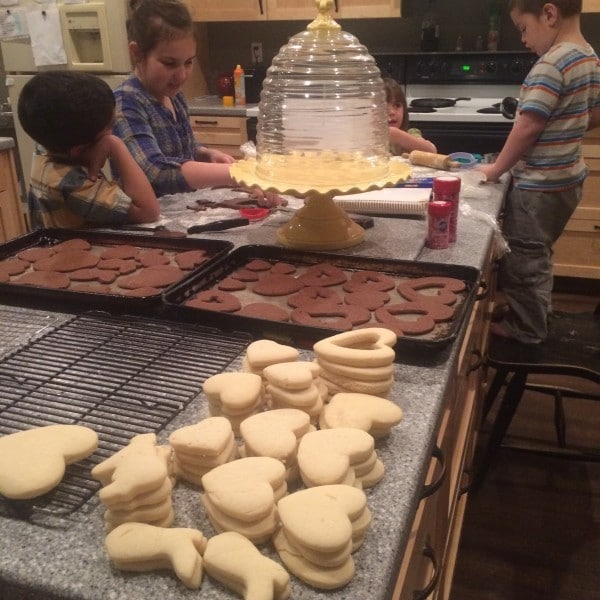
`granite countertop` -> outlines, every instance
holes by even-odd
[[[390,398],[402,407],[405,417],[388,438],[377,442],[376,449],[387,470],[383,482],[366,491],[373,520],[363,545],[355,554],[356,575],[344,589],[321,592],[304,585],[292,576],[293,598],[302,600],[371,598],[378,600],[390,599],[418,503],[441,415],[444,397],[464,333],[464,326],[455,342],[424,357],[403,357],[395,364],[394,383]],[[96,600],[116,599],[141,600],[186,598],[225,599],[238,597],[205,576],[200,591],[189,591],[171,572],[125,573],[112,569],[104,551],[103,507],[93,498],[85,508],[75,514],[70,527],[65,530],[49,529],[7,518],[0,518],[3,534],[0,538],[0,578],[4,598],[62,598]],[[366,231],[365,241],[350,251],[361,255],[395,258],[410,256],[419,261],[466,265],[482,269],[493,237],[493,220],[500,210],[506,184],[477,185],[474,172],[460,172],[463,183],[457,242],[446,250],[431,250],[423,247],[425,224],[423,219],[384,218],[376,217],[374,227]],[[0,322],[9,321],[20,333],[0,340],[0,356],[72,317],[67,314],[0,306]],[[214,532],[200,509],[199,490],[179,483],[174,492],[175,526],[196,527],[210,537]],[[207,235],[232,240],[234,244],[261,243],[275,244],[275,228],[265,223]],[[201,393],[157,436],[162,444],[172,430],[209,415],[205,399]],[[232,371],[241,371],[241,356],[228,367]],[[302,357],[310,361],[313,353],[303,350]],[[277,558],[268,548],[260,548],[268,555]],[[431,173],[416,168],[417,173]]]
[[[190,115],[205,115],[228,116],[241,116],[243,117],[258,116],[258,104],[248,104],[242,107],[238,106],[230,107],[223,106],[220,96],[209,96],[207,95],[188,99],[188,107]]]

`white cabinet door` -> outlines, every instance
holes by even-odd
[[[595,13],[600,12],[600,0],[583,0],[582,5],[582,12]]]
[[[233,21],[257,21],[266,19],[267,6],[267,0],[226,0],[222,1],[208,0],[185,0],[192,14],[194,21],[200,22]]]

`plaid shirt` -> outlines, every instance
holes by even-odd
[[[92,225],[99,226],[119,225],[127,222],[131,199],[116,183],[107,179],[101,173],[95,182],[87,179],[87,170],[82,166],[69,164],[66,157],[43,155],[34,156],[28,193],[28,208],[32,229],[56,227],[61,228],[74,228]]]
[[[189,120],[187,105],[181,92],[171,99],[175,110],[176,118],[163,104],[158,102],[143,86],[136,76],[132,75],[115,90],[116,112],[113,133],[121,138],[150,181],[157,196],[191,191],[181,172],[181,164],[187,161],[196,159],[198,149],[203,146],[195,140]]]

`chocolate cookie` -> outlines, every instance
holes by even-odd
[[[272,266],[270,262],[264,260],[258,259],[253,259],[245,265],[245,268],[251,271],[269,271]]]
[[[24,260],[17,258],[8,258],[0,261],[0,273],[4,273],[8,276],[12,276],[21,274],[25,272],[29,267],[30,263]]]
[[[70,283],[69,277],[64,273],[49,271],[31,271],[20,276],[15,283],[21,284],[58,289],[65,289],[69,287]]]
[[[186,270],[190,270],[200,265],[209,259],[205,250],[198,249],[198,250],[183,251],[176,254],[174,259],[179,268]]]
[[[327,287],[315,286],[310,286],[303,288],[295,294],[289,297],[287,301],[288,305],[294,308],[301,308],[307,304],[312,304],[316,301],[327,301],[337,305],[342,304],[343,300],[337,291]]]
[[[200,292],[184,303],[187,306],[220,312],[235,312],[241,309],[241,304],[238,298],[230,293],[218,290],[208,290]]]
[[[117,246],[111,247],[104,250],[100,255],[100,259],[135,259],[139,252],[139,248],[126,244],[122,244]]]
[[[363,287],[365,288],[352,292],[345,293],[344,300],[346,304],[351,305],[361,306],[371,311],[373,311],[385,305],[390,299],[389,293],[375,289],[370,289],[367,287]]]
[[[271,274],[291,274],[297,272],[297,267],[292,264],[284,262],[276,262],[271,268]]]
[[[136,271],[138,267],[138,263],[134,259],[116,258],[111,258],[107,259],[102,259],[98,262],[97,267],[98,269],[107,270],[113,270],[118,272],[119,274],[124,275],[132,273]]]
[[[255,302],[243,306],[237,314],[250,317],[265,319],[265,320],[282,322],[289,321],[289,313],[284,309],[276,305],[265,302]]]
[[[238,291],[242,290],[246,288],[246,284],[239,280],[230,277],[226,277],[218,283],[217,288],[223,291]]]
[[[352,275],[347,283],[343,287],[344,291],[349,292],[355,292],[360,291],[365,288],[370,289],[374,289],[378,291],[388,291],[394,289],[395,285],[394,279],[382,273],[371,271],[355,271]]]
[[[85,268],[87,269],[82,269],[69,273],[69,277],[71,281],[82,282],[97,281],[104,284],[109,284],[115,281],[117,277],[117,272],[109,270],[103,270],[99,268]]]
[[[122,278],[117,281],[117,285],[121,288],[126,289],[133,289],[147,287],[164,288],[180,280],[184,276],[184,272],[177,267],[171,266],[157,265],[145,268],[130,276]]]
[[[297,292],[305,285],[297,279],[289,275],[281,274],[274,274],[268,273],[253,287],[252,291],[257,294],[267,296],[283,296]]]
[[[466,290],[466,285],[464,281],[458,279],[446,277],[423,277],[421,278],[410,279],[400,283],[397,288],[398,293],[408,300],[413,301],[419,301],[423,299],[434,299],[440,303],[450,305],[455,303],[457,299],[456,294]],[[428,291],[434,293],[422,293]]]
[[[325,287],[337,285],[344,283],[347,279],[345,272],[340,268],[334,265],[327,263],[321,263],[309,266],[304,273],[297,278],[306,286],[325,286]]]
[[[377,309],[375,312],[375,318],[383,325],[393,331],[399,336],[406,335],[420,335],[428,333],[434,329],[437,322],[448,321],[454,316],[454,310],[446,305],[432,301],[422,301],[420,302],[409,302],[391,305]]]
[[[95,254],[86,250],[78,249],[65,249],[64,246],[62,250],[49,257],[37,261],[33,263],[33,270],[40,271],[70,272],[82,269],[95,267],[100,259]],[[74,242],[76,240],[69,240]]]
[[[60,252],[78,250],[91,250],[91,244],[87,240],[79,238],[74,238],[54,245],[53,248],[55,252]]]
[[[55,252],[54,248],[50,246],[46,246],[42,247],[34,247],[28,248],[16,254],[16,257],[22,260],[32,263],[39,260],[52,256]]]
[[[370,312],[366,309],[358,306],[338,305],[333,305],[326,302],[317,302],[313,306],[309,305],[305,305],[301,308],[294,309],[291,313],[291,320],[298,324],[319,327],[325,327],[345,331],[351,330],[356,325],[364,324],[370,320],[371,316]]]

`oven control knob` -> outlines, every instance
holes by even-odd
[[[496,73],[498,69],[498,65],[496,61],[490,61],[485,64],[485,72],[489,74],[491,74]]]
[[[520,60],[516,59],[510,63],[509,68],[510,72],[514,74],[519,74],[523,69],[523,67]]]

